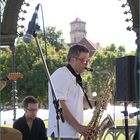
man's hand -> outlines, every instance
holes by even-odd
[[[91,137],[92,133],[92,128],[88,126],[79,125],[76,130],[83,136],[85,140],[87,140]]]

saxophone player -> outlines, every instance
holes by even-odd
[[[60,105],[62,108],[62,114],[64,118],[64,123],[63,121],[59,121],[60,131],[58,134],[58,128],[55,108],[53,102],[52,90],[50,84],[48,89],[49,97],[49,110],[48,127],[47,132],[48,136],[51,136],[52,140],[55,140],[59,138],[59,137],[63,140],[78,140],[80,137],[80,135],[84,136],[84,138],[86,138],[90,137],[91,133],[91,127],[89,126],[84,126],[83,123],[83,111],[85,106],[86,108],[89,103],[85,97],[81,85],[82,87],[82,80],[80,74],[84,72],[90,60],[89,54],[89,50],[85,47],[79,44],[76,44],[70,48],[67,57],[68,63],[67,65],[57,69],[51,76],[51,79],[54,87],[55,93]],[[90,102],[90,106],[94,104],[94,100],[93,102]]]

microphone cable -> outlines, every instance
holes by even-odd
[[[47,61],[47,47],[46,34],[45,26],[44,19],[43,9],[41,4],[40,3],[42,17],[42,21],[43,31],[43,39],[45,47],[45,51],[46,63]]]

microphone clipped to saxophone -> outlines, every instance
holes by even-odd
[[[107,105],[111,98],[111,94],[110,96],[109,92],[111,89],[111,85],[113,80],[111,72],[107,70],[100,71],[96,71],[95,69],[85,67],[87,68],[84,68],[88,71],[99,74],[108,74],[106,75],[110,77],[109,78],[108,82],[106,86],[106,88],[104,88],[104,90],[97,95],[96,105],[94,111],[93,110],[93,115],[89,123],[88,124],[92,129],[92,133],[89,139],[88,137],[88,140],[102,140],[104,138],[105,134],[109,128],[113,127],[114,126],[114,122],[109,114],[107,116],[103,121],[101,120],[104,110],[106,110]]]

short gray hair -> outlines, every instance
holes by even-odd
[[[70,59],[74,57],[77,57],[81,54],[79,53],[86,52],[84,53],[89,53],[89,50],[84,46],[80,44],[77,44],[75,45],[71,47],[70,47],[67,58],[69,62],[70,60]]]

